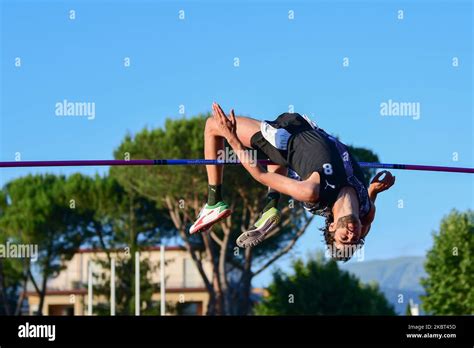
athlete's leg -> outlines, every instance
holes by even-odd
[[[270,209],[271,208],[278,208],[278,203],[280,198],[280,194],[279,192],[274,190],[269,187],[268,190],[266,198],[265,205],[262,211],[263,213]],[[268,165],[267,167],[267,171],[269,172],[281,174],[281,175],[286,176],[287,174],[287,170],[288,169],[283,166],[279,165]]]
[[[224,139],[218,126],[213,117],[207,119],[204,135],[205,139],[205,144],[204,149],[205,155],[205,159],[217,159],[220,150],[224,150]],[[237,136],[245,147],[251,147],[251,137],[260,130],[260,121],[248,117],[236,116],[237,128]],[[206,168],[208,176],[208,181],[209,185],[221,185],[223,180],[223,165],[207,165]]]
[[[265,206],[262,211],[262,212],[257,220],[250,230],[242,233],[237,239],[237,246],[245,248],[255,246],[263,241],[271,230],[273,230],[279,223],[281,218],[281,214],[278,208],[278,204],[280,197],[280,193],[274,190],[269,188],[266,199]],[[270,172],[274,172],[283,175],[287,176],[287,168],[280,165],[268,165],[266,169]]]
[[[208,200],[199,215],[197,219],[190,229],[190,234],[202,231],[206,231],[214,224],[230,215],[231,211],[228,206],[223,200],[221,191],[223,178],[223,165],[206,165],[208,176]],[[205,159],[218,159],[219,151],[224,150],[224,139],[216,122],[213,118],[209,118],[206,123],[204,135],[205,139]],[[237,135],[240,140],[246,147],[250,147],[251,137],[260,130],[260,122],[251,118],[243,117],[237,117]]]

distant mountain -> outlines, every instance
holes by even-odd
[[[389,302],[393,304],[398,314],[404,314],[406,310],[407,304],[411,298],[416,303],[420,304],[419,296],[423,294],[424,290],[420,284],[420,279],[426,276],[423,265],[424,261],[424,257],[400,257],[393,259],[368,261],[360,262],[353,262],[341,265],[340,268],[352,273],[365,283],[377,282],[381,290],[384,294]],[[401,296],[403,296],[403,303],[399,303]]]

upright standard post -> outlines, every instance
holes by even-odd
[[[87,312],[90,317],[92,314],[93,308],[92,303],[93,299],[92,276],[92,262],[90,259],[88,262],[88,310]]]
[[[165,247],[162,243],[160,246],[160,311],[162,316],[166,315],[165,300]]]
[[[140,256],[138,251],[136,252],[135,253],[135,315],[138,316],[140,315]]]
[[[116,303],[115,296],[115,258],[112,258],[111,261],[111,272],[110,297],[111,304],[110,305],[110,314],[111,316],[115,316],[115,307]]]

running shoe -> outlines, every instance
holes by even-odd
[[[270,208],[260,217],[254,225],[252,229],[243,233],[238,237],[236,242],[239,247],[245,248],[257,245],[263,241],[268,233],[280,223],[281,214],[279,210],[275,208]]]
[[[207,230],[213,225],[219,221],[229,216],[232,212],[229,208],[227,204],[221,201],[211,206],[206,203],[200,212],[197,219],[194,223],[189,230],[190,234],[193,234],[197,232],[202,232]]]

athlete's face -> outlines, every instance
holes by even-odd
[[[334,222],[331,224],[330,231],[334,231],[334,238],[336,246],[339,247],[350,244],[354,244],[358,242],[360,238],[361,234],[361,222],[357,217],[353,215],[343,217],[339,218],[337,223]]]

